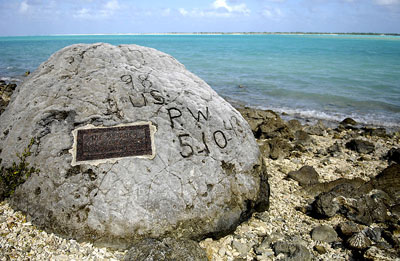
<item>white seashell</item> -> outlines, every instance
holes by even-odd
[[[363,231],[359,232],[358,232],[352,235],[347,241],[348,244],[351,248],[361,250],[368,248],[371,244],[371,240],[367,237]]]

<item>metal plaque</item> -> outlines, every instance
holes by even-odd
[[[153,154],[152,145],[151,132],[149,124],[142,124],[144,125],[122,126],[118,127],[102,128],[81,129],[77,130],[76,161],[84,161],[108,159],[135,156],[150,156]]]

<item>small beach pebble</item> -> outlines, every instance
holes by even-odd
[[[315,245],[314,248],[314,250],[318,252],[319,254],[323,254],[327,253],[327,251],[324,246],[319,245]]]

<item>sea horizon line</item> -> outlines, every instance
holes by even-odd
[[[29,37],[52,36],[107,36],[118,35],[122,36],[127,35],[333,35],[347,35],[384,36],[400,36],[400,33],[385,33],[363,32],[150,32],[146,33],[86,33],[78,34],[80,33],[62,34],[51,34],[29,35],[4,35],[0,37]]]

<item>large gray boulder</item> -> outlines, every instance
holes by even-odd
[[[2,165],[9,166],[17,160],[16,153],[23,151],[33,137],[35,140],[28,162],[41,172],[32,176],[16,190],[10,201],[14,207],[30,215],[34,223],[49,230],[82,240],[89,240],[99,244],[123,248],[133,240],[150,237],[156,238],[169,237],[199,239],[205,236],[229,231],[254,209],[267,210],[269,190],[265,168],[260,157],[259,150],[248,124],[234,108],[219,96],[202,80],[190,72],[171,56],[153,49],[134,45],[115,46],[100,43],[90,45],[80,44],[69,46],[54,54],[45,62],[22,84],[16,90],[7,109],[0,117],[0,156],[3,160]],[[84,138],[90,154],[109,152],[116,147],[123,148],[130,137],[141,146],[134,155],[110,154],[104,158],[90,158],[79,144],[78,130],[133,126],[147,126],[147,132],[123,135],[115,129],[100,137],[113,140],[100,145],[96,144],[96,137]],[[140,141],[148,145],[143,152]]]

